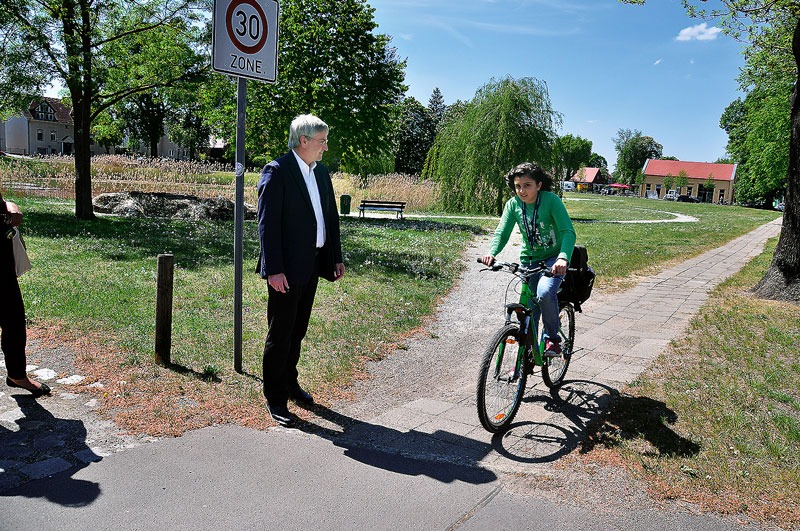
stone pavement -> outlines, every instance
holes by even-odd
[[[333,408],[355,420],[350,426],[338,419],[340,438],[410,456],[475,466],[495,471],[518,473],[539,470],[572,451],[585,436],[587,425],[601,414],[609,399],[639,375],[672,341],[685,333],[689,320],[707,300],[710,290],[761,252],[767,239],[780,233],[780,218],[726,244],[648,278],[626,292],[610,296],[598,296],[584,304],[584,312],[576,314],[576,348],[563,387],[553,392],[545,387],[537,370],[529,379],[525,397],[510,431],[494,437],[479,425],[475,405],[475,382],[481,353],[493,331],[502,325],[502,295],[509,276],[480,271],[481,265],[472,263],[459,285],[441,304],[436,320],[415,338],[408,341],[407,348],[372,366],[372,378],[362,386],[354,404],[340,403]],[[510,244],[499,258],[512,262],[519,249]],[[487,246],[482,242],[468,251],[469,263]],[[331,412],[322,412],[321,418],[330,417]]]

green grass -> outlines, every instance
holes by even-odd
[[[173,361],[198,371],[209,365],[225,369],[231,365],[233,276],[232,223],[131,219],[104,217],[90,223],[75,220],[68,203],[20,198],[19,202],[26,215],[23,227],[35,268],[21,279],[28,314],[34,323],[59,322],[82,333],[98,335],[127,352],[130,364],[148,361],[153,348],[156,257],[161,252],[175,255]],[[434,309],[437,299],[449,290],[462,266],[461,252],[475,235],[494,229],[495,220],[407,220],[342,218],[342,237],[347,276],[335,285],[321,281],[302,361],[321,383],[348,379],[362,359],[383,355],[402,335],[419,325]],[[575,222],[578,240],[589,248],[590,263],[598,274],[598,286],[613,284],[660,263],[681,259],[716,246],[775,217],[776,213],[739,208],[626,199],[622,209],[647,215],[654,210],[682,211],[700,217],[700,223],[652,225]],[[253,271],[258,251],[256,224],[245,223],[243,302],[243,360],[246,371],[260,375],[260,356],[266,328],[266,284]],[[566,202],[572,215],[580,219],[617,219],[619,199]]]
[[[641,467],[643,474],[664,496],[686,498],[725,512],[745,511],[762,520],[777,519],[779,524],[795,528],[800,526],[800,397],[800,365],[796,359],[800,348],[800,323],[797,305],[760,300],[752,297],[746,291],[758,281],[768,267],[777,239],[773,239],[764,252],[739,273],[720,285],[692,322],[686,338],[674,343],[671,350],[637,380],[618,401],[589,443],[617,449],[633,470]]]
[[[212,365],[217,373],[232,366],[233,223],[103,218],[90,222],[77,221],[65,204],[42,200],[18,199],[25,214],[24,233],[35,269],[21,278],[28,316],[34,324],[60,323],[82,334],[93,334],[126,351],[131,365],[150,361],[153,348],[156,257],[161,252],[175,255],[172,362],[203,372]],[[306,375],[314,375],[318,383],[346,379],[364,358],[383,356],[395,338],[421,324],[422,317],[432,312],[437,299],[448,291],[464,264],[459,255],[469,240],[484,229],[475,224],[342,218],[343,251],[348,269],[344,279],[334,284],[321,281],[303,361]],[[261,352],[266,331],[266,283],[253,272],[258,251],[256,223],[245,223],[243,302],[243,368],[252,374],[261,374]]]

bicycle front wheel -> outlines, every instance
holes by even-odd
[[[561,338],[562,353],[560,357],[547,358],[544,362],[542,368],[542,377],[545,384],[549,389],[560,386],[563,382],[567,371],[574,348],[575,322],[574,310],[571,304],[565,303],[560,303],[559,310],[559,334]]]
[[[519,325],[509,324],[500,329],[493,337],[483,356],[477,382],[477,406],[480,422],[486,430],[496,433],[507,429],[518,410],[524,394],[527,378],[527,361],[521,348]]]

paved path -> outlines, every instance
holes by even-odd
[[[84,421],[72,419],[64,404],[92,405],[63,394],[37,403],[16,394],[0,397],[0,516],[0,528],[27,530],[144,529],[487,529],[742,529],[735,520],[694,513],[691,506],[660,509],[631,481],[554,467],[552,463],[573,450],[585,433],[587,423],[600,415],[609,397],[646,368],[672,338],[679,337],[712,288],[762,250],[765,241],[780,231],[779,219],[725,245],[647,279],[629,291],[613,296],[595,296],[578,316],[577,344],[582,349],[573,359],[566,384],[556,393],[547,392],[537,374],[529,380],[528,393],[512,429],[505,436],[491,436],[478,426],[474,403],[474,383],[479,355],[490,334],[502,321],[502,296],[508,276],[478,271],[480,266],[471,263],[457,287],[443,300],[437,317],[399,352],[370,367],[374,377],[357,385],[357,401],[313,407],[314,417],[299,430],[275,428],[263,433],[232,426],[206,428],[181,437],[147,443],[111,433],[103,443],[117,451],[96,452],[94,431],[104,431]],[[574,498],[554,497],[551,490],[554,484],[567,485]],[[487,244],[479,241],[466,255],[478,256]],[[7,453],[33,450],[15,463]],[[510,246],[506,259],[518,254],[518,247]],[[68,368],[54,367],[56,373],[70,375]]]
[[[371,366],[372,378],[360,384],[358,400],[352,404],[341,404],[334,408],[360,421],[342,435],[355,441],[368,441],[380,448],[485,468],[494,471],[515,473],[539,469],[571,452],[584,437],[587,424],[600,415],[610,396],[632,381],[663,351],[670,341],[684,333],[689,320],[706,300],[711,289],[762,251],[767,239],[780,233],[780,218],[741,237],[647,279],[622,294],[593,298],[584,305],[584,313],[576,315],[576,349],[580,349],[572,359],[564,386],[552,393],[545,387],[538,372],[529,378],[526,396],[511,430],[502,436],[492,436],[478,424],[474,393],[480,355],[491,334],[503,323],[502,306],[508,275],[480,271],[481,267],[472,260],[458,287],[442,302],[436,320],[425,331],[406,343],[409,348]],[[519,252],[518,240],[504,250],[499,259],[513,261]],[[468,257],[478,256],[486,245],[482,242],[466,252]]]

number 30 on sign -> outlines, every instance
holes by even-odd
[[[271,82],[276,80],[277,70],[278,17],[279,8],[277,0],[215,0],[213,14],[212,68],[215,71],[236,76]]]

